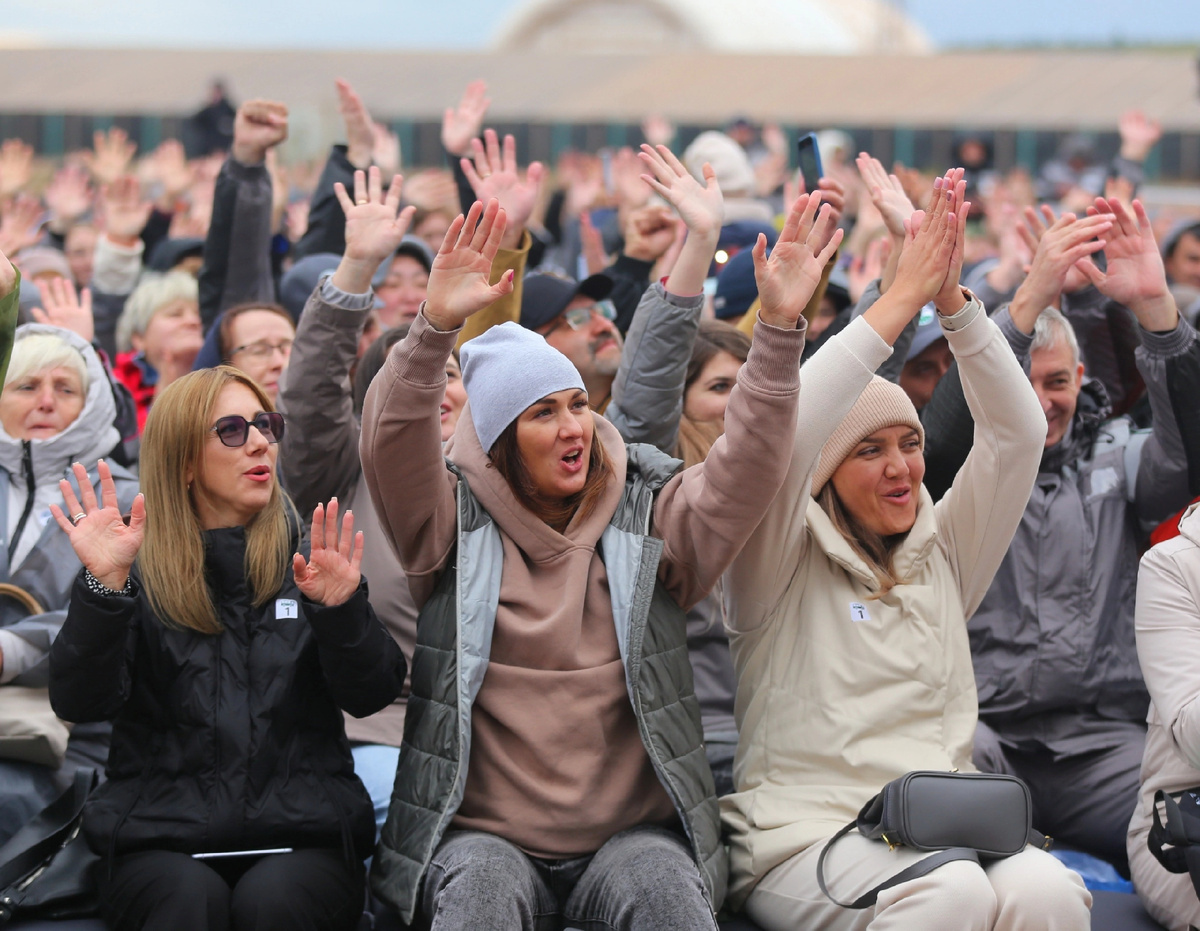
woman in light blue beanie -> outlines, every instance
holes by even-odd
[[[426,304],[373,382],[363,407],[362,469],[383,529],[400,555],[420,615],[405,736],[390,810],[373,863],[372,889],[410,924],[420,915],[435,929],[532,928],[545,917],[572,927],[600,925],[646,931],[715,930],[728,869],[687,650],[684,611],[708,593],[767,511],[784,478],[795,424],[804,324],[800,315],[841,235],[817,194],[799,199],[770,259],[756,246],[762,307],[751,350],[729,399],[724,432],[705,461],[689,469],[649,446],[626,446],[613,426],[592,412],[580,373],[539,335],[511,323],[492,328],[461,347],[467,401],[454,436],[443,451],[437,419],[447,358],[465,321],[512,288],[511,274],[488,284],[506,219],[495,200],[452,223],[431,270]],[[644,149],[648,183],[672,203],[688,223],[689,235],[668,283],[673,294],[698,293],[719,235],[724,203],[711,169],[697,182],[668,150]],[[365,197],[347,208],[347,222],[390,219]]]

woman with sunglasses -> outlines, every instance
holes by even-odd
[[[97,872],[102,914],[115,929],[354,928],[363,902],[363,860],[372,852],[374,829],[370,800],[355,774],[340,712],[362,716],[377,712],[399,694],[405,675],[404,657],[374,616],[360,574],[362,542],[347,511],[338,532],[336,499],[314,509],[310,544],[301,544],[298,516],[276,480],[276,454],[285,424],[260,387],[235,368],[222,366],[185,375],[157,397],[142,440],[141,489],[125,523],[107,467],[102,464],[100,501],[77,464],[82,499],[63,481],[64,508],[51,509],[82,563],[64,626],[50,653],[51,700],[57,714],[69,721],[113,720],[107,780],[88,800],[82,825],[89,844],[104,859]]]

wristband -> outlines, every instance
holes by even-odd
[[[128,576],[124,588],[120,590],[114,590],[106,586],[101,582],[85,566],[84,575],[84,580],[89,590],[94,594],[104,597],[128,597],[134,594],[132,575]]]

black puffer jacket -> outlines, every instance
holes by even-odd
[[[405,677],[405,658],[369,608],[365,584],[344,604],[330,609],[304,600],[289,569],[279,593],[262,607],[254,609],[244,576],[245,537],[242,527],[205,532],[207,580],[225,630],[215,637],[167,627],[155,616],[141,588],[131,597],[97,596],[77,577],[67,618],[50,654],[51,702],[58,716],[74,722],[114,720],[107,781],[88,799],[83,828],[93,850],[108,856],[141,848],[194,852],[288,847],[333,847],[362,859],[370,855],[375,838],[369,795],[355,775],[340,708],[361,717],[387,706],[399,693]]]

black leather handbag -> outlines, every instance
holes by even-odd
[[[1048,851],[1052,841],[1031,828],[1032,804],[1028,787],[1017,777],[994,774],[929,771],[913,771],[889,783],[861,809],[857,819],[836,833],[823,848],[817,863],[817,879],[822,892],[838,905],[856,910],[873,906],[880,891],[917,878],[952,860],[1002,859],[1020,852],[1029,844]],[[892,850],[901,845],[917,850],[936,852],[889,878],[851,903],[839,901],[826,888],[823,863],[834,844],[856,827],[867,838],[883,840]]]
[[[1179,874],[1188,873],[1198,896],[1200,896],[1200,785],[1172,795],[1160,790],[1155,793],[1152,824],[1147,839],[1148,848],[1162,866],[1170,872]],[[1165,824],[1157,806],[1162,804],[1165,815]]]
[[[93,872],[99,858],[88,846],[81,832],[83,806],[97,781],[96,772],[88,767],[76,771],[72,786],[38,814],[0,848],[0,927],[17,918],[63,919],[95,915],[97,903]]]

